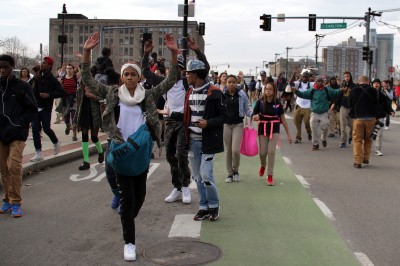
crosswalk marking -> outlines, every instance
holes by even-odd
[[[176,215],[173,223],[170,230],[168,237],[182,237],[195,238],[199,238],[200,236],[201,226],[201,222],[193,220],[194,214],[182,214],[180,215]]]

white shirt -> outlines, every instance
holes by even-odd
[[[184,111],[184,105],[186,93],[182,80],[179,80],[167,93],[167,100],[165,106],[169,111],[169,117],[172,112],[178,112],[183,113]]]
[[[145,124],[145,119],[142,113],[142,111],[139,105],[128,106],[121,102],[120,103],[120,113],[119,120],[117,126],[120,130],[123,138],[126,142],[128,138],[128,137],[134,133],[139,129],[139,127]]]
[[[300,106],[302,108],[310,108],[311,102],[310,100],[301,98],[302,97],[297,96],[296,99],[296,104]],[[296,81],[295,84],[295,88],[298,88],[298,90],[304,92],[302,91],[307,91],[309,87],[308,86],[308,82],[306,83]],[[309,82],[310,89],[311,88],[313,88],[314,84],[314,82]],[[299,85],[300,83],[300,87]]]

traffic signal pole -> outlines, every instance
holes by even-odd
[[[370,44],[369,40],[370,32],[370,26],[371,16],[381,16],[381,14],[373,11],[371,13],[371,8],[368,8],[368,12],[366,12],[364,17],[349,17],[327,16],[321,16],[319,17],[314,14],[309,14],[309,17],[304,16],[288,17],[284,16],[274,17],[264,14],[260,18],[264,23],[259,27],[265,31],[271,31],[271,20],[275,19],[283,21],[287,19],[305,19],[309,20],[309,31],[316,31],[316,19],[320,19],[325,20],[325,19],[340,20],[362,20],[366,21],[366,38],[365,43],[369,50]],[[366,60],[364,68],[364,75],[368,76],[371,81],[371,69],[373,53],[369,55],[369,60]],[[322,38],[324,36],[316,34],[316,56],[315,54],[316,62],[316,68],[318,65],[318,38]],[[288,71],[288,60],[286,68]],[[287,49],[287,57],[288,55],[288,46]]]

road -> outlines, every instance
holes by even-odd
[[[212,265],[353,265],[373,263],[373,265],[397,265],[400,260],[399,247],[399,211],[396,205],[399,199],[399,167],[395,159],[398,155],[399,144],[396,138],[400,127],[397,118],[389,130],[384,132],[383,157],[371,156],[371,164],[361,169],[353,169],[352,148],[338,149],[339,137],[328,139],[328,148],[315,152],[311,151],[311,144],[307,141],[300,144],[287,144],[285,133],[281,133],[281,149],[278,153],[275,171],[276,183],[275,187],[268,187],[262,178],[257,176],[259,164],[257,157],[242,157],[241,173],[242,182],[229,184],[225,183],[224,154],[218,155],[215,162],[215,170],[221,201],[221,220],[215,223],[201,221],[201,234],[197,240],[213,244],[221,250],[223,256]],[[84,174],[76,169],[81,163],[80,159],[45,169],[41,172],[25,177],[23,182],[24,216],[20,219],[13,219],[4,214],[0,216],[1,247],[0,254],[2,265],[125,265],[122,256],[123,243],[121,226],[118,214],[110,208],[111,193],[104,175],[104,165],[92,164],[92,169]],[[146,201],[137,219],[137,238],[138,254],[137,265],[158,265],[146,259],[142,253],[154,244],[170,240],[171,229],[177,216],[188,215],[190,220],[197,210],[197,192],[192,188],[193,203],[186,205],[179,202],[168,204],[163,201],[171,189],[169,169],[164,157],[152,159],[151,174],[148,178]],[[289,117],[289,125],[294,135],[293,124]],[[189,239],[178,236],[177,241]],[[93,163],[97,158],[91,157]]]

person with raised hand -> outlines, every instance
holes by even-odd
[[[119,144],[124,143],[130,135],[134,133],[142,126],[147,123],[156,130],[159,127],[156,109],[155,100],[170,89],[176,81],[177,73],[177,58],[178,48],[175,40],[173,36],[169,34],[164,35],[165,45],[170,49],[172,56],[171,60],[172,66],[167,78],[158,85],[146,91],[140,84],[141,74],[141,69],[137,64],[131,63],[124,64],[121,69],[121,77],[123,84],[120,86],[106,86],[97,81],[91,76],[89,63],[90,59],[91,50],[99,44],[99,33],[95,32],[85,41],[82,62],[82,80],[84,84],[88,86],[92,93],[106,100],[105,110],[102,117],[103,121],[103,128],[112,142]],[[147,169],[142,173],[138,175],[132,176],[121,174],[117,168],[114,169],[117,177],[117,181],[121,192],[121,221],[123,229],[123,237],[125,242],[124,249],[124,260],[129,261],[136,260],[135,229],[135,218],[138,214],[145,200],[148,165]],[[146,109],[147,117],[142,110],[142,105]],[[135,166],[134,160],[131,166]],[[116,124],[116,115],[118,120]]]

